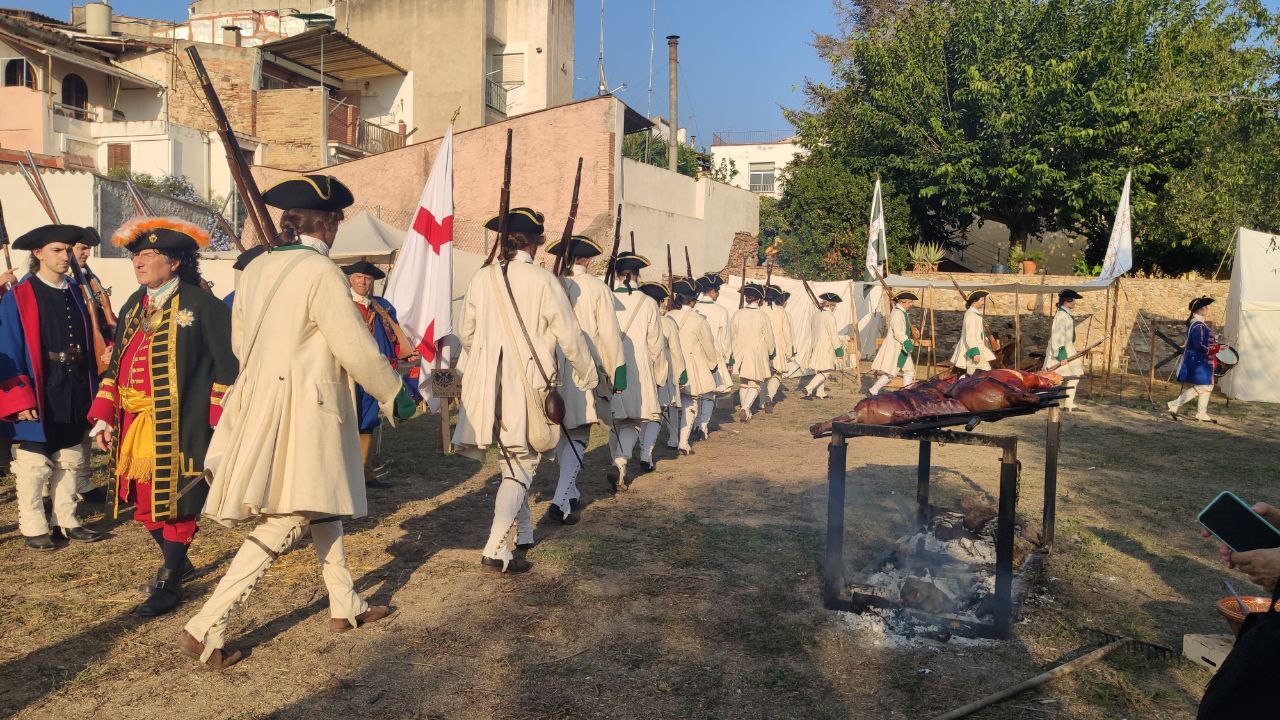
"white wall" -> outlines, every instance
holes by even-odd
[[[629,232],[635,230],[637,251],[649,258],[654,265],[642,275],[649,280],[666,274],[666,246],[671,245],[674,272],[679,276],[685,273],[684,248],[688,247],[695,274],[721,270],[725,265],[736,233],[743,232],[755,235],[759,234],[759,198],[753,193],[707,179],[698,180],[647,164],[623,158],[620,167],[620,196],[623,206],[623,248],[629,248]]]
[[[749,189],[751,163],[773,162],[775,166],[775,183],[774,196],[781,196],[782,184],[779,180],[780,172],[799,154],[804,151],[799,145],[792,143],[771,143],[754,145],[712,145],[711,150],[713,164],[718,166],[723,160],[733,160],[739,173],[729,183],[743,189]]]

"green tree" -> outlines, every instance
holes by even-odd
[[[650,131],[631,133],[623,137],[622,156],[641,162],[664,168],[668,167],[668,146],[665,139],[650,129]],[[678,145],[677,170],[680,174],[696,178],[699,170],[699,154],[696,149],[688,145],[682,143]]]
[[[1015,247],[1041,232],[1067,230],[1085,234],[1094,253],[1105,242],[1125,171],[1134,170],[1133,207],[1138,224],[1165,198],[1172,178],[1196,164],[1206,133],[1246,111],[1234,96],[1277,97],[1265,84],[1275,67],[1276,20],[1255,0],[955,0],[895,3],[873,23],[855,22],[820,48],[832,63],[834,83],[808,85],[811,108],[788,113],[806,148],[824,150],[856,177],[879,173],[901,191],[922,239],[950,242],[975,222],[998,221],[1009,227]],[[1167,242],[1142,235],[1140,241]]]

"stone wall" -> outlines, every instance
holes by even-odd
[[[1149,365],[1152,323],[1160,331],[1181,345],[1189,300],[1204,294],[1217,300],[1209,309],[1209,322],[1219,334],[1223,327],[1229,281],[1129,278],[1120,279],[1113,366],[1145,375]],[[1044,353],[1057,294],[1045,293],[1029,294],[995,293],[988,302],[987,325],[990,333],[1012,340],[1014,333],[1015,300],[1019,309],[1022,363],[1029,363],[1029,353]],[[933,308],[939,359],[948,360],[958,335],[964,307],[961,296],[952,287],[934,287],[925,294],[924,303]],[[1081,349],[1104,336],[1106,330],[1103,325],[1109,291],[1084,292],[1084,299],[1078,301],[1074,313],[1077,319],[1077,347]],[[967,284],[976,281],[990,281],[993,287],[1014,281],[1034,283],[1040,280],[1021,276],[982,274],[966,274],[957,277]],[[1071,276],[1039,276],[1048,284],[1066,285],[1081,280]],[[1156,339],[1156,364],[1175,352],[1172,347]],[[947,274],[907,272],[907,276],[949,283]],[[1093,352],[1095,367],[1100,368],[1105,364],[1105,344]],[[1163,377],[1177,367],[1175,359],[1160,366],[1156,376]],[[912,322],[920,323],[920,310],[912,309]]]

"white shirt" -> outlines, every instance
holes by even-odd
[[[330,253],[330,245],[312,236],[301,234],[299,236],[299,243],[312,249],[324,256],[328,257]]]

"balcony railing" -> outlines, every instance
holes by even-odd
[[[766,183],[750,183],[750,191],[753,192],[767,194],[773,194],[775,191],[775,182],[770,182]]]
[[[505,115],[507,111],[507,89],[500,83],[491,79],[486,79],[486,105],[491,108]]]
[[[405,135],[397,131],[382,127],[361,119],[359,115],[359,108],[353,105],[330,99],[330,110],[328,126],[328,142],[340,143],[370,154],[379,153],[404,147],[406,143]]]
[[[727,145],[751,145],[776,144],[788,140],[795,135],[795,131],[785,130],[776,131],[729,131],[713,132],[712,146]]]
[[[81,108],[56,102],[52,104],[54,113],[63,116],[78,120],[94,122],[97,121],[97,113],[95,109],[89,108]]]

